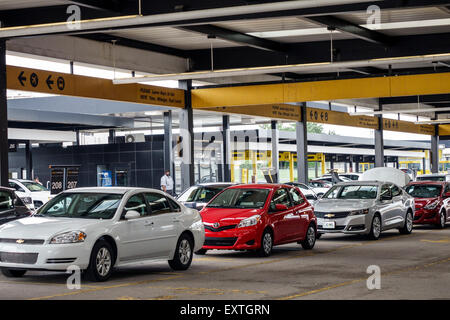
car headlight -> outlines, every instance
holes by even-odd
[[[237,227],[238,228],[253,226],[257,224],[260,221],[261,217],[260,215],[255,215],[248,218],[241,220]]]
[[[439,201],[436,201],[432,202],[428,204],[425,207],[424,205],[424,209],[431,210],[435,209],[439,204]]]
[[[351,211],[349,215],[365,215],[369,213],[369,209],[363,209],[359,210]]]
[[[50,241],[51,244],[58,244],[75,243],[84,242],[86,235],[84,232],[78,231],[69,231],[71,232],[67,232],[59,234],[53,237]]]

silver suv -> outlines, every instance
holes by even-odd
[[[412,232],[414,212],[415,209],[414,198],[409,195],[401,188],[395,184],[389,182],[369,181],[355,181],[336,184],[316,203],[314,207],[318,225],[318,234],[329,233],[366,234],[370,238],[375,240],[380,237],[381,232],[389,229],[398,228],[401,233],[408,234]]]

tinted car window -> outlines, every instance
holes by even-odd
[[[335,186],[326,193],[322,198],[335,199],[375,199],[377,195],[377,185],[346,185],[344,186]]]
[[[275,210],[276,203],[277,204],[282,204],[288,206],[286,207],[291,207],[291,204],[287,190],[283,188],[279,188],[281,189],[276,190],[272,198],[270,205],[270,210]]]
[[[389,196],[391,196],[391,193],[389,185],[383,185],[381,189],[380,197]]]
[[[440,185],[410,185],[406,187],[406,192],[412,196],[416,198],[434,198],[439,196],[441,192],[442,188]]]
[[[259,209],[264,207],[268,195],[270,190],[268,189],[253,189],[235,188],[225,190],[216,197],[209,203],[207,207],[228,208],[252,208]]]
[[[394,197],[401,195],[402,193],[401,189],[397,186],[396,185],[392,185],[391,190],[393,198]]]
[[[420,176],[415,179],[418,181],[445,181],[445,176],[432,176],[422,177]]]
[[[13,201],[10,193],[9,192],[1,191],[0,192],[0,212],[7,211],[13,209],[14,209]]]
[[[305,200],[304,199],[300,193],[296,188],[291,188],[289,191],[292,200],[294,205],[299,205],[303,203],[304,203]]]
[[[187,190],[178,197],[178,200],[184,202],[208,202],[216,195],[228,186],[193,186]]]
[[[128,211],[133,210],[138,212],[141,216],[141,217],[149,215],[148,214],[147,207],[144,199],[142,194],[139,194],[132,196],[127,202],[124,209],[126,215],[127,210]]]
[[[179,212],[181,211],[181,207],[176,202],[169,198],[168,199],[168,200],[174,212]]]
[[[162,214],[172,212],[168,199],[163,195],[158,193],[146,193],[145,196],[149,205],[151,209],[151,214],[153,215],[158,214]]]

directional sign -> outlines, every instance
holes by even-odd
[[[388,119],[384,118],[383,121],[383,129],[389,131],[403,132],[420,134],[429,135],[434,135],[436,131],[434,125],[419,124],[415,124],[411,122],[399,120]]]
[[[349,126],[360,127],[372,129],[378,129],[378,118],[373,117],[369,116],[352,116],[347,113],[323,109],[313,108],[307,108],[307,121],[312,122],[327,124]]]
[[[111,80],[99,78],[69,74],[11,66],[7,66],[7,89],[46,93],[100,99],[164,106],[184,108],[185,103],[184,90],[161,87],[139,84],[134,84],[114,85]]]
[[[297,121],[301,121],[300,106],[296,105],[284,104],[272,104],[268,105],[254,105],[250,106],[230,107],[222,107],[208,108],[203,110],[221,112],[235,114],[240,114],[254,116],[265,117],[273,119],[277,119]]]

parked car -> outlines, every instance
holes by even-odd
[[[315,214],[317,218],[318,230],[319,234],[330,233],[361,234],[366,234],[370,238],[376,240],[380,237],[381,232],[393,228],[398,228],[400,232],[406,234],[411,233],[413,224],[414,208],[414,199],[409,195],[399,186],[390,182],[370,181],[355,181],[353,182],[339,183],[332,187],[315,205]]]
[[[250,184],[246,185],[238,185],[230,187],[220,193],[210,201],[206,207],[200,212],[205,226],[205,242],[203,248],[197,254],[205,254],[207,250],[213,249],[238,250],[256,250],[260,256],[269,256],[274,245],[296,242],[302,245],[303,249],[313,249],[316,238],[316,219],[314,215],[313,208],[298,188],[289,185],[273,184]]]
[[[299,188],[302,193],[309,202],[313,205],[318,200],[318,196],[317,195],[312,188],[303,183],[297,182],[288,182],[287,185],[291,185]]]
[[[48,189],[42,185],[36,182],[31,180],[15,179],[9,179],[9,186],[14,189],[15,189],[17,194],[22,198],[31,198],[32,204],[31,209],[37,209],[47,202],[53,197]]]
[[[329,182],[329,183],[334,184],[333,179],[331,175],[332,174],[327,174],[317,178],[317,180],[319,180]],[[339,174],[337,178],[339,179],[339,182],[348,182],[353,180],[348,178],[347,178]]]
[[[406,192],[415,198],[415,214],[413,224],[432,224],[437,226],[440,228],[445,228],[446,223],[450,218],[449,214],[450,212],[450,187],[449,183],[438,181],[423,181],[419,182],[410,182],[405,188]]]
[[[450,175],[441,173],[435,173],[431,174],[425,174],[417,176],[415,180],[418,181],[450,181]]]
[[[349,179],[353,181],[356,181],[360,179],[361,175],[361,173],[343,173],[338,175],[340,176],[338,177],[343,177]]]
[[[16,194],[14,189],[2,187],[0,187],[0,224],[4,224],[8,222],[26,217],[29,217],[32,213],[28,207],[24,203],[20,197]]]
[[[61,193],[40,208],[33,216],[10,222],[0,226],[0,252],[2,252],[0,266],[3,274],[8,277],[19,277],[24,275],[27,270],[46,270],[65,271],[70,265],[76,265],[85,272],[89,279],[96,281],[105,281],[110,277],[114,267],[123,266],[163,259],[169,261],[170,267],[176,270],[186,270],[190,266],[194,252],[203,246],[204,238],[204,228],[198,211],[186,207],[160,190],[124,187],[120,188],[97,187],[73,189]]]
[[[309,181],[309,185],[312,189],[317,195],[319,197],[323,196],[332,186],[332,183],[327,181],[320,180],[314,179],[316,180],[311,180]]]
[[[184,204],[187,207],[196,209],[201,210],[213,197],[226,188],[230,186],[235,185],[234,183],[206,183],[204,184],[200,184],[190,187],[180,194],[177,198],[177,200]]]

